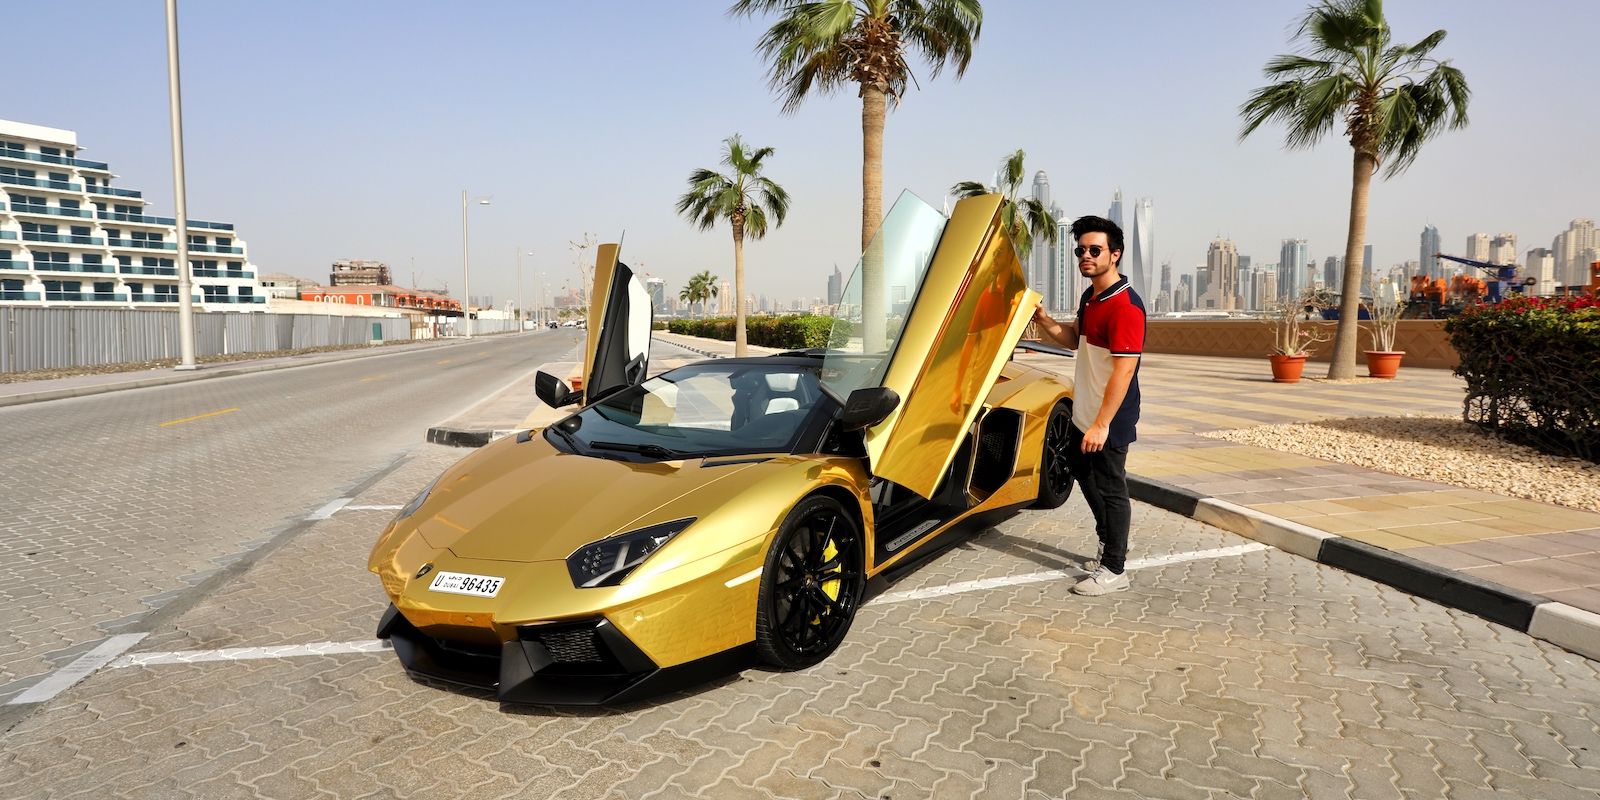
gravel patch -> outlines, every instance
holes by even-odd
[[[1485,435],[1481,430],[1454,417],[1409,416],[1344,419],[1207,432],[1199,435],[1363,467],[1408,477],[1600,513],[1600,465],[1574,458],[1555,456]]]

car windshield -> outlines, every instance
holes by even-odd
[[[662,459],[792,451],[806,420],[822,396],[818,378],[819,366],[793,363],[754,364],[709,362],[679,368],[614,393],[555,426],[570,443],[586,454],[608,457],[628,453]]]
[[[948,220],[943,213],[907,191],[896,200],[844,288],[836,307],[823,374],[823,385],[841,401],[856,389],[880,385],[888,358],[892,354]]]

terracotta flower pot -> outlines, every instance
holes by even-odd
[[[1274,382],[1293,383],[1300,380],[1307,356],[1303,354],[1297,355],[1285,355],[1275,354],[1268,357],[1272,367]]]
[[[1369,371],[1369,377],[1387,379],[1394,379],[1405,351],[1364,351]]]

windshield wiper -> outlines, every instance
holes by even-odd
[[[599,450],[605,450],[635,453],[662,459],[672,459],[681,458],[686,454],[657,444],[637,444],[596,441],[589,443],[589,447]]]
[[[570,433],[563,429],[558,423],[554,425],[548,426],[547,430],[553,431],[562,437],[574,453],[578,453],[582,449],[575,437]]]

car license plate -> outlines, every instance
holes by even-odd
[[[499,577],[440,571],[429,586],[430,591],[482,597],[494,597],[504,583],[504,579]]]

